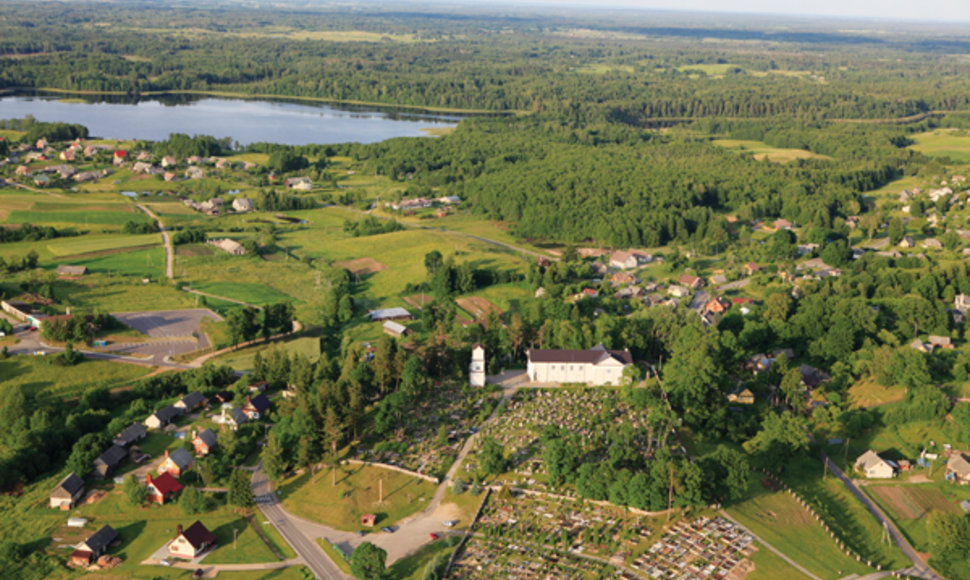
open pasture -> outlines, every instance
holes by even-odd
[[[76,257],[81,257],[86,254],[98,253],[105,251],[148,246],[153,245],[161,245],[161,234],[114,235],[91,235],[80,237],[67,237],[46,241],[46,248],[55,258]]]
[[[141,277],[146,277],[158,280],[164,277],[165,253],[162,246],[139,249],[133,248],[129,251],[123,248],[90,254],[80,257],[73,257],[59,262],[71,265],[85,265],[92,272],[98,272],[113,275]]]
[[[932,131],[913,135],[914,144],[911,148],[930,157],[947,157],[956,162],[966,163],[970,161],[970,135],[967,131],[952,129],[939,129]]]
[[[208,293],[258,305],[263,305],[288,300],[292,301],[293,297],[277,289],[262,284],[245,282],[223,282],[199,282],[192,285],[193,289]]]

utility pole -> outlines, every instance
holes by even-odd
[[[234,528],[233,530],[234,534],[234,552],[237,548],[237,542],[238,528]]]

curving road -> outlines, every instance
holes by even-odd
[[[340,580],[351,577],[344,574],[328,557],[316,542],[303,533],[287,511],[282,508],[267,476],[262,470],[262,461],[252,475],[252,486],[254,495],[262,512],[271,523],[296,552],[303,563],[307,565],[317,578],[323,580]]]

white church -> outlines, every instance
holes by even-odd
[[[477,344],[473,347],[472,354],[472,358],[469,369],[470,383],[471,387],[481,387],[486,384],[485,363],[485,352],[484,348],[481,344]]]
[[[527,354],[528,358],[527,375],[530,382],[547,383],[582,383],[590,386],[603,385],[620,385],[624,368],[632,364],[632,356],[629,350],[608,350],[601,344],[588,350],[552,350],[530,349]]]

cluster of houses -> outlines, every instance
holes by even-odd
[[[200,203],[188,198],[182,198],[183,203],[189,208],[209,216],[217,216],[226,212],[225,200],[215,197]],[[254,205],[251,199],[245,198],[235,198],[230,206],[233,213],[247,213],[253,211]]]
[[[211,239],[207,241],[207,244],[211,245],[231,255],[243,255],[247,254],[247,251],[243,245],[236,241],[228,238],[221,239]]]
[[[217,537],[198,520],[184,530],[182,524],[177,524],[176,535],[168,545],[168,554],[173,557],[189,560],[197,558],[214,549],[217,544]],[[77,567],[86,567],[97,561],[104,569],[107,549],[120,540],[117,532],[110,525],[106,525],[76,546],[69,559],[71,565]]]
[[[392,202],[385,204],[395,210],[402,211],[406,213],[437,206],[450,206],[459,204],[462,199],[458,196],[445,196],[434,199],[430,199],[422,197],[405,199],[396,202]]]
[[[881,457],[878,453],[870,449],[858,457],[853,465],[856,471],[865,477],[871,479],[890,479],[903,472],[913,469],[913,462],[906,460],[892,460]],[[944,474],[944,480],[961,485],[970,485],[970,453],[956,451],[948,444],[944,444],[944,454],[947,458]],[[929,465],[928,460],[934,460],[938,458],[939,454],[923,451],[914,464],[924,468]]]

